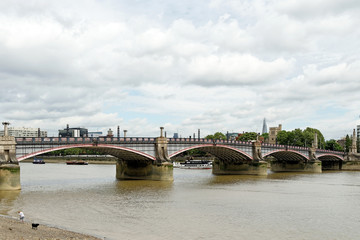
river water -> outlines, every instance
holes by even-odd
[[[0,192],[0,214],[17,216],[17,210],[22,210],[28,220],[49,224],[78,232],[85,233],[108,239],[254,239],[359,239],[360,219],[360,172],[325,172],[320,174],[272,173],[265,177],[251,176],[215,176],[208,170],[174,169],[174,182],[138,181],[116,181],[115,176],[115,165],[68,166],[64,164],[56,164],[34,165],[30,163],[21,163],[21,178],[22,190],[13,192]]]

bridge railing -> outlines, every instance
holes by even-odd
[[[264,147],[279,148],[284,148],[296,150],[308,150],[308,148],[306,147],[298,146],[284,145],[276,144],[262,143],[261,146]]]
[[[344,155],[347,153],[343,151],[342,152],[340,151],[327,150],[323,149],[316,149],[316,152],[329,153],[340,155]]]
[[[145,137],[131,137],[127,138],[109,137],[29,137],[31,138],[23,137],[16,137],[15,139],[18,145],[19,144],[34,144],[59,143],[57,144],[64,143],[70,143],[68,144],[75,143],[115,143],[130,142],[137,143],[146,142],[150,143],[151,142],[155,142],[155,138]]]
[[[210,139],[200,138],[168,138],[168,142],[171,143],[191,143],[210,144],[215,144],[213,143],[220,144],[251,144],[251,142],[246,142],[231,140]]]

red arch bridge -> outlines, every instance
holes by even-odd
[[[94,138],[88,137],[72,138],[47,137],[49,138],[15,138],[16,144],[16,159],[19,161],[46,153],[64,149],[75,148],[95,149],[100,152],[114,156],[118,159],[117,168],[117,178],[142,178],[146,175],[159,175],[150,177],[151,179],[162,178],[160,172],[154,171],[154,166],[162,168],[166,167],[169,168],[174,157],[186,151],[193,149],[198,149],[209,153],[215,156],[213,167],[213,174],[252,174],[263,175],[267,174],[267,167],[270,163],[272,171],[297,171],[320,172],[324,169],[341,169],[346,160],[344,152],[331,151],[320,149],[268,144],[256,141],[250,142],[231,141],[221,140],[212,140],[201,138],[170,138],[160,137],[156,138],[140,137],[133,138],[101,137]]]

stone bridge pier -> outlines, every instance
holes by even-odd
[[[167,138],[163,136],[163,126],[161,129],[160,137],[157,138],[155,144],[155,161],[151,159],[142,158],[137,155],[135,160],[130,156],[123,155],[119,156],[117,161],[116,168],[116,178],[120,180],[127,180],[131,179],[144,180],[170,181],[173,181],[173,166],[170,159],[168,155],[167,146]]]
[[[0,190],[17,190],[21,189],[20,180],[20,167],[18,162],[16,158],[16,145],[15,138],[8,135],[8,131],[7,126],[10,124],[7,122],[3,122],[4,128],[4,136],[0,136]]]

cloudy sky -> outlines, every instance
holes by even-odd
[[[158,136],[160,126],[164,126],[169,137],[176,131],[184,138],[200,130],[202,136],[219,131],[226,132],[261,131],[263,117],[267,119],[268,126],[282,125],[285,130],[310,127],[317,128],[323,133],[326,139],[343,137],[360,123],[360,1],[356,0],[184,0],[180,1],[164,0],[0,0],[0,121],[10,121],[13,126],[35,127],[47,130],[51,137],[68,124],[72,127],[86,127],[91,131],[121,128],[128,130],[128,136]]]

